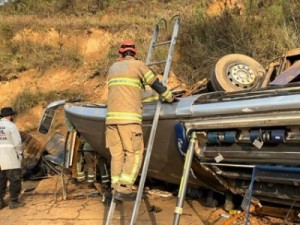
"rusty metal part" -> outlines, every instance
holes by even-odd
[[[198,92],[196,91],[203,89],[201,88],[206,87],[208,82],[207,79],[203,79],[199,81],[194,85],[193,84],[193,88],[192,86],[191,89],[186,91],[186,93],[184,93],[182,97],[186,97],[194,94]]]
[[[264,88],[268,86],[270,81],[271,76],[273,73],[275,67],[279,66],[279,62],[275,62],[277,63],[271,63],[269,66],[267,73],[264,78],[263,81],[263,82],[261,86],[261,88]]]
[[[300,48],[294,48],[296,49],[292,49],[290,50],[285,53],[285,57],[289,58],[287,57],[291,57],[295,56],[300,55]]]
[[[276,79],[269,84],[273,85],[283,85],[287,84],[296,78],[300,73],[300,60],[294,63],[294,64],[284,71],[278,76],[275,78]]]
[[[224,179],[216,174],[211,168],[205,165],[201,164],[201,167],[206,171],[213,175],[219,182],[221,184],[224,186],[226,190],[230,190],[233,194],[237,194],[238,192],[237,188],[232,185],[228,184],[228,182]]]
[[[291,209],[275,207],[265,206],[261,206],[263,207],[255,207],[255,209],[254,213],[258,215],[265,216],[271,216],[276,217],[283,218],[288,221],[299,222],[300,222],[300,209]]]

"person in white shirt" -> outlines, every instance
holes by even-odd
[[[26,204],[19,201],[19,196],[21,191],[22,173],[21,169],[22,153],[23,149],[21,137],[17,127],[13,122],[13,118],[16,113],[11,107],[5,107],[1,109],[0,130],[0,209],[4,208],[7,205],[4,201],[4,197],[6,193],[7,182],[9,181],[9,185],[10,199],[9,208],[12,209],[24,206]]]

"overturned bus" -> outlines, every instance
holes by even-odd
[[[296,82],[289,82],[293,79],[282,79],[281,75],[272,78],[275,85],[262,85],[258,88],[247,88],[230,92],[221,91],[205,92],[181,98],[173,104],[162,104],[147,176],[175,184],[180,184],[186,154],[191,133],[196,133],[196,143],[188,185],[197,188],[205,188],[225,195],[227,193],[244,196],[251,184],[253,197],[259,201],[275,203],[288,206],[300,207],[300,173],[300,86],[295,75],[299,69],[299,63],[284,75],[296,78]],[[110,155],[105,146],[105,129],[106,105],[86,103],[69,103],[65,101],[59,101],[50,104],[45,111],[39,129],[43,133],[47,133],[54,115],[54,111],[58,106],[63,105],[68,124],[88,141],[99,154],[109,162]],[[143,128],[144,142],[148,142],[152,122],[157,104],[156,102],[143,103]],[[275,173],[262,171],[253,184],[253,169],[264,166],[270,170],[274,169]],[[234,69],[245,68],[238,65],[230,68]],[[269,80],[272,75],[273,71],[266,74]],[[246,67],[246,72],[251,70],[251,65]],[[237,73],[233,71],[232,77],[237,77]],[[230,77],[226,85],[230,85]],[[261,80],[261,84],[267,83]],[[232,85],[236,86],[236,82]]]

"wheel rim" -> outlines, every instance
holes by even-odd
[[[243,89],[251,88],[255,83],[255,75],[253,71],[248,65],[242,64],[235,64],[231,66],[228,69],[227,73],[229,81],[235,86],[240,88]]]

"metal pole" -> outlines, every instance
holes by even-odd
[[[165,69],[164,67],[164,72],[162,80],[162,82],[165,86],[166,85],[169,73],[172,60],[173,53],[174,51],[177,38],[179,30],[180,24],[180,18],[179,16],[175,16],[176,20],[174,25],[173,32],[171,40],[171,42],[168,55],[166,62]]]
[[[62,190],[63,194],[63,200],[66,200],[67,196],[66,186],[65,183],[64,178],[65,166],[66,162],[67,148],[68,141],[70,134],[69,130],[66,135],[64,146],[63,163],[61,173]],[[75,134],[76,136],[76,133]]]
[[[116,199],[115,201],[114,196],[111,201],[111,203],[108,214],[105,225],[110,225],[112,220],[116,205]]]
[[[154,125],[152,127],[150,136],[146,152],[145,160],[143,166],[143,168],[139,184],[137,195],[134,207],[133,214],[131,220],[130,225],[135,225],[136,223],[138,213],[140,205],[142,195],[146,178],[148,170],[150,160],[153,146],[157,125],[159,117],[159,113],[161,109],[161,102],[158,102],[153,122]]]
[[[156,24],[153,35],[152,34],[152,38],[150,44],[149,50],[147,55],[146,64],[147,65],[149,65],[151,63],[151,59],[153,54],[154,48],[154,44],[156,43],[159,30],[159,26],[160,25]]]
[[[189,143],[188,149],[184,165],[183,174],[181,179],[180,188],[178,194],[177,202],[176,207],[174,212],[174,216],[173,225],[178,225],[179,223],[180,217],[183,211],[183,205],[186,193],[187,186],[189,178],[190,171],[192,163],[192,161],[194,153],[196,138],[196,131],[192,132],[191,137]]]

